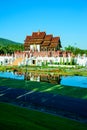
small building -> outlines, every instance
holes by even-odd
[[[53,35],[49,34],[48,36],[45,32],[41,32],[39,31],[37,32],[33,32],[31,36],[26,36],[26,38],[24,42],[24,47],[25,51],[39,51],[37,52],[42,51],[54,51],[61,50],[59,49],[63,46],[61,46],[60,37],[53,37]]]

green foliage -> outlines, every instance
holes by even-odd
[[[23,44],[11,41],[6,39],[0,38],[0,54],[11,54],[15,52],[16,51],[23,51],[24,49],[24,48]]]
[[[68,65],[68,61],[69,62],[67,57],[66,64],[67,65]]]
[[[73,65],[73,58],[71,58],[70,65]]]
[[[61,66],[63,62],[62,61],[62,57],[60,57],[60,64]]]
[[[45,65],[43,61],[42,64],[43,67]]]
[[[87,56],[87,50],[80,49],[80,48],[69,45],[69,46],[64,48],[66,49],[64,50],[72,52],[74,55],[80,54],[83,55],[81,54],[86,54]]]

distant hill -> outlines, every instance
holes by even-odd
[[[1,38],[0,39],[0,54],[5,54],[10,53],[11,54],[15,52],[16,51],[23,51],[24,49],[24,47],[22,43],[15,42],[7,39]]]
[[[6,46],[10,44],[19,45],[20,44],[21,46],[22,43],[15,42],[7,39],[1,38],[0,39],[0,46]]]

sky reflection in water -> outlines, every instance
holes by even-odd
[[[47,75],[36,75],[29,73],[28,72],[27,79],[27,80],[41,82],[46,82],[51,83],[64,85],[69,86],[73,86],[87,88],[87,77],[83,76],[61,76],[57,75],[59,76]],[[17,73],[9,72],[0,72],[0,77],[7,78],[9,78],[21,80],[25,80],[26,78],[24,74],[22,74],[18,75]]]

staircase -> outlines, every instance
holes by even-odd
[[[23,58],[19,57],[21,58],[17,58],[17,59],[13,61],[12,66],[16,66],[20,65],[23,60]]]

